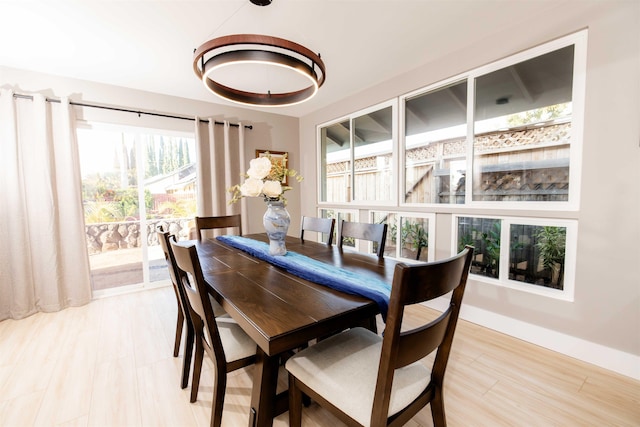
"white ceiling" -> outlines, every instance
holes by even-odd
[[[267,7],[254,6],[247,0],[160,1],[72,0],[0,0],[0,65],[99,82],[187,98],[231,105],[205,90],[192,71],[192,50],[212,37],[236,33],[266,34],[292,40],[320,53],[327,67],[327,80],[315,98],[298,106],[255,109],[298,117],[303,116],[343,98],[465,47],[494,33],[520,27],[534,16],[552,12],[553,8],[572,0],[277,0]]]

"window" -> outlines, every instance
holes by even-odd
[[[320,141],[320,150],[321,178],[319,181],[321,185],[320,193],[320,200],[327,202],[347,202],[351,200],[351,189],[352,185],[351,180],[352,173],[351,166],[351,144],[350,121],[346,120],[323,128],[321,130]]]
[[[422,213],[396,212],[373,212],[373,222],[388,223],[388,229],[385,248],[385,256],[388,256],[410,260],[421,261],[434,261],[434,253],[428,249],[434,247],[435,237],[435,215]]]
[[[379,212],[370,212],[371,219],[370,222],[380,224],[387,224],[387,232],[385,237],[384,256],[388,256],[395,257],[396,255],[395,229],[397,221],[397,215],[394,213],[377,211]],[[378,248],[376,243],[369,245],[369,253],[377,253]]]
[[[353,211],[342,210],[326,209],[321,209],[319,212],[319,216],[323,218],[331,218],[335,219],[334,235],[333,242],[337,242],[339,235],[339,229],[341,220],[348,221],[357,221],[357,212]],[[345,240],[344,245],[354,247],[355,243],[353,239]]]
[[[423,261],[435,259],[436,215],[452,225],[453,250],[467,243],[477,248],[471,274],[480,281],[568,300],[573,298],[577,217],[579,206],[587,30],[553,41],[411,92],[390,101],[318,126],[319,168],[319,205],[330,205],[331,209],[348,209],[357,217],[387,223],[389,228],[384,255]]]
[[[473,201],[507,201],[568,202],[570,186],[569,173],[571,149],[573,67],[575,46],[571,45],[525,61],[519,62],[475,78],[475,94],[473,156]]]
[[[554,220],[502,217],[476,217],[456,215],[454,235],[457,243],[455,247],[458,252],[466,245],[473,245],[475,250],[470,273],[479,279],[530,292],[552,296],[560,299],[573,300],[573,281],[577,222],[570,220]]]
[[[584,81],[584,33],[579,33],[472,71],[467,75],[401,97],[404,117],[403,153],[401,169],[404,173],[403,203],[410,205],[423,204],[495,206],[498,201],[503,208],[530,209],[533,201],[542,209],[577,210],[579,193],[580,131],[582,127],[582,105]]]
[[[467,117],[467,84],[465,80],[429,92],[410,97],[405,100],[404,177],[404,203],[436,203],[455,204],[464,203],[465,192]]]
[[[372,204],[391,203],[394,199],[394,158],[393,154],[395,121],[394,103],[387,103],[356,116],[319,128],[320,150],[320,201],[333,203],[342,202],[356,202]]]
[[[470,273],[498,279],[499,277],[500,268],[501,232],[502,223],[500,219],[489,218],[459,217],[457,234],[458,238],[457,253],[467,245],[471,245],[475,248],[473,264]]]
[[[87,242],[91,271],[92,289],[99,293],[108,289],[131,285],[137,286],[170,279],[166,262],[157,238],[156,229],[159,224],[179,238],[189,238],[189,229],[196,212],[196,158],[195,141],[192,135],[171,134],[167,131],[125,130],[120,127],[94,124],[89,128],[82,128],[77,130],[81,171]]]

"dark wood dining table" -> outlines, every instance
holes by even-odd
[[[271,426],[275,416],[288,410],[287,392],[276,394],[280,357],[312,340],[358,324],[375,329],[375,317],[380,311],[378,306],[373,300],[343,292],[303,279],[215,239],[208,239],[200,242],[195,241],[201,266],[212,295],[230,315],[257,344],[257,359],[254,371],[249,426]],[[286,243],[287,249],[337,267],[391,284],[396,261],[345,249],[287,236]],[[243,236],[264,242],[269,242],[265,233]]]

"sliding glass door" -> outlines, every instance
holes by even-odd
[[[136,130],[94,126],[90,128],[78,129],[78,142],[82,175],[83,201],[85,216],[87,249],[90,257],[92,285],[94,292],[127,286],[138,287],[169,279],[166,264],[156,234],[157,227],[161,226],[181,238],[187,238],[195,216],[196,204],[196,165],[195,142],[192,135],[176,135],[162,131]]]

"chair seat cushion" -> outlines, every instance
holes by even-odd
[[[368,330],[361,328],[355,328],[333,336],[297,353],[287,361],[286,368],[290,373],[338,408],[363,425],[370,426],[370,421],[382,347],[382,338]],[[430,381],[430,369],[419,362],[417,362],[395,371],[389,410],[389,416],[398,412],[408,405],[426,388]]]
[[[226,360],[229,362],[245,358],[256,354],[256,344],[228,314],[217,318],[216,321],[224,349]]]
[[[214,296],[209,295],[209,299],[211,303],[213,312],[214,313],[214,317],[218,317],[226,314],[226,312],[222,306],[212,297]]]

